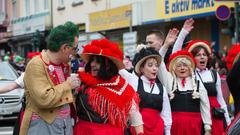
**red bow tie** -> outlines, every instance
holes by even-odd
[[[155,80],[150,80],[150,87],[151,87],[155,84]]]

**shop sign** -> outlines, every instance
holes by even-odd
[[[136,31],[134,32],[128,32],[123,34],[123,51],[125,56],[130,56],[131,59],[133,59],[135,53],[137,40],[137,33]]]
[[[205,16],[214,15],[216,10],[219,6],[223,4],[227,6],[228,7],[234,7],[234,2],[217,2],[214,0],[157,0],[157,19],[169,20],[174,19],[182,19],[190,17],[200,17]]]
[[[124,6],[112,9],[102,11],[98,12],[90,13],[89,16],[89,27],[88,31],[90,32],[97,31],[113,29],[126,27],[130,26],[130,24],[132,17],[132,6],[130,5],[126,5],[128,6]]]
[[[43,16],[39,17],[29,19],[27,18],[22,20],[18,22],[13,24],[13,36],[23,35],[25,34],[34,33],[36,30],[43,31],[45,30],[45,17]]]

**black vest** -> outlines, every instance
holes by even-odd
[[[157,110],[161,112],[162,111],[163,97],[163,87],[161,83],[160,82],[156,83],[159,90],[159,94],[154,94],[145,92],[144,89],[142,80],[139,77],[138,81],[138,85],[137,92],[139,94],[140,98],[140,106],[141,110],[143,108],[149,108]],[[155,87],[154,85],[153,89]]]
[[[87,121],[98,123],[105,123],[109,122],[107,120],[107,115],[105,119],[102,119],[98,113],[92,110],[91,106],[89,105],[88,104],[88,96],[85,92],[86,88],[84,89],[77,94],[76,99],[76,106],[77,114],[78,118],[82,120]]]
[[[173,93],[175,94],[174,98],[170,101],[171,107],[172,112],[200,112],[200,101],[199,97],[198,99],[193,99],[192,96],[193,91],[192,90],[184,91],[179,91],[178,89]],[[199,80],[197,83],[197,91],[199,91]]]
[[[199,73],[197,72],[198,75],[200,79],[207,91],[209,97],[210,96],[217,96],[216,81],[217,83],[217,72],[214,70],[209,70],[211,71],[211,75],[213,79],[213,81],[211,82],[203,82],[203,81]]]

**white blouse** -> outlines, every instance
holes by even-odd
[[[217,100],[220,105],[222,109],[224,109],[226,113],[225,114],[224,113],[227,124],[228,126],[231,122],[231,119],[230,119],[226,104],[223,98],[222,94],[220,77],[218,73],[217,75],[217,80],[216,84],[217,94]],[[182,28],[176,41],[173,47],[172,53],[176,52],[177,51],[182,49],[182,46],[185,38],[189,33],[188,31],[183,28]],[[213,81],[213,79],[211,75],[211,72],[208,70],[206,70],[200,73],[200,74],[204,83],[205,82]],[[166,50],[162,49],[159,51],[160,55],[164,57],[166,53]],[[198,75],[196,73],[196,77],[200,82],[200,79]],[[201,71],[198,69],[196,69],[196,71]]]
[[[163,87],[163,101],[162,110],[160,114],[160,115],[163,119],[164,123],[164,127],[165,133],[166,135],[170,135],[171,126],[172,124],[172,120],[170,104],[167,92],[165,87]],[[119,71],[119,74],[129,82],[133,88],[137,91],[138,85],[138,76],[134,73],[130,74],[127,70],[123,69]],[[143,82],[144,91],[148,93],[151,93],[150,81],[144,76],[141,76],[141,78]],[[155,94],[159,94],[159,87],[158,89],[156,82],[153,86],[153,90],[152,93]]]
[[[211,122],[210,110],[210,106],[208,98],[207,92],[202,83],[200,82],[199,81],[199,85],[200,101],[200,109],[201,115],[204,125],[204,129],[211,129],[212,121]],[[164,62],[161,62],[160,66],[160,70],[158,70],[158,77],[163,84],[165,86],[169,93],[170,93],[172,88],[173,82],[173,77],[171,73],[167,70],[165,65]],[[182,87],[181,82],[181,81],[178,77],[177,80],[177,84],[179,91],[183,91],[192,90],[193,88],[192,84],[192,80],[191,77],[187,77],[189,78],[186,78],[185,87]]]
[[[22,88],[24,88],[24,81],[23,80],[24,76],[24,72],[14,81]]]
[[[216,77],[217,81],[216,83],[217,95],[217,100],[221,107],[221,108],[225,110],[225,113],[224,113],[227,124],[228,126],[231,122],[231,118],[230,120],[229,114],[227,108],[227,106],[223,98],[221,86],[221,79],[218,73],[217,74],[217,79]],[[203,82],[214,82],[214,81],[211,71],[207,69],[202,71],[199,71],[201,70],[197,68],[196,71],[197,73],[198,71],[199,75],[196,73],[196,77],[200,82],[201,80],[199,76],[200,74],[201,77]]]

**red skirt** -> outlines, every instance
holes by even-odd
[[[212,135],[220,135],[224,133],[224,123],[223,119],[217,119],[212,117],[212,113],[211,112],[212,112],[212,108],[215,107],[220,108],[220,104],[218,102],[216,97],[209,96],[210,106],[210,112],[212,121]]]
[[[73,133],[75,135],[124,135],[124,129],[122,128],[114,127],[109,124],[106,124],[94,123],[86,121],[81,121],[81,120],[74,126]]]
[[[200,112],[172,112],[172,120],[171,135],[201,135],[201,133],[202,121]]]
[[[162,118],[160,116],[160,112],[157,110],[151,109],[149,108],[145,108],[141,110],[142,117],[144,125],[144,135],[164,135],[164,122]],[[136,134],[132,127],[131,130],[133,134],[133,135],[137,135]]]

